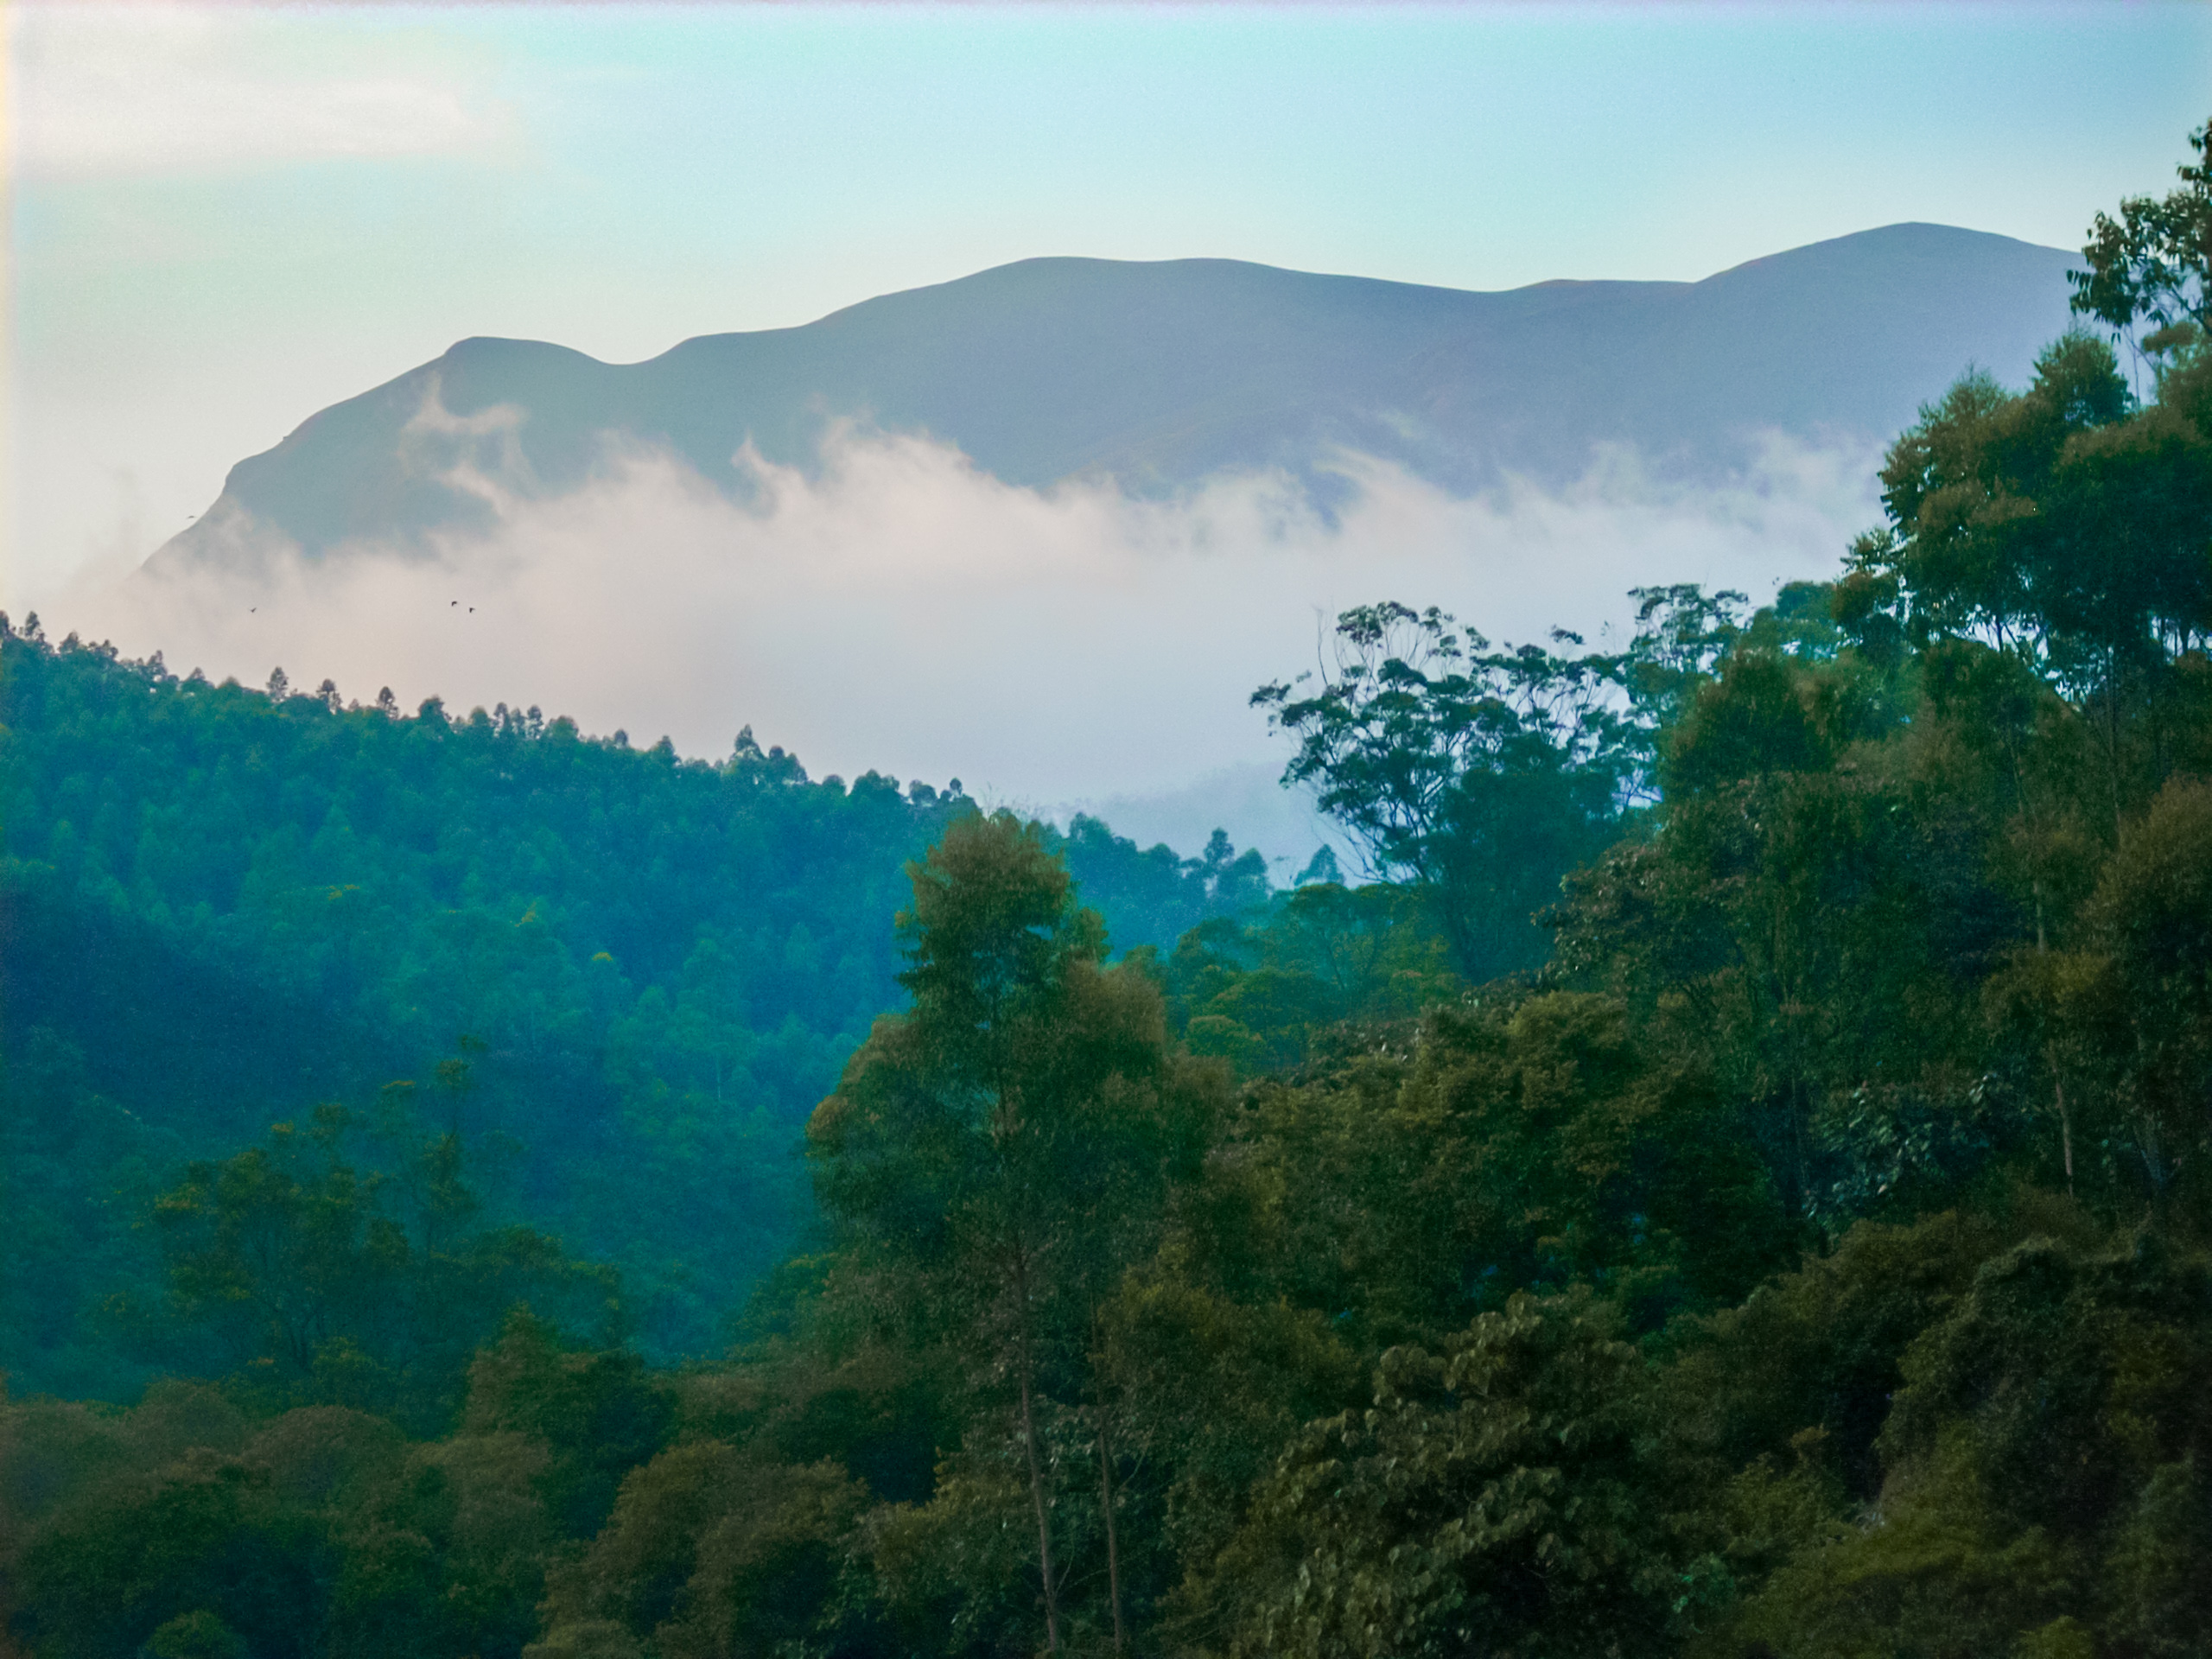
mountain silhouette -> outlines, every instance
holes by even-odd
[[[1454,493],[1471,492],[1511,474],[1554,486],[1584,474],[1606,446],[1631,447],[1651,473],[1690,482],[1727,476],[1772,432],[1814,443],[1881,442],[1970,365],[2016,382],[2067,322],[2067,252],[1961,228],[1905,223],[1760,257],[1695,283],[1554,281],[1503,292],[1473,292],[1205,258],[1153,263],[1039,257],[864,302],[799,327],[695,337],[645,362],[614,365],[547,342],[474,337],[396,379],[311,416],[274,448],[235,465],[216,504],[153,556],[161,566],[225,560],[274,536],[318,558],[353,542],[423,546],[432,535],[490,527],[499,493],[549,495],[585,482],[616,444],[670,449],[727,491],[747,488],[740,451],[809,468],[834,423],[931,436],[957,447],[985,472],[1018,486],[1095,475],[1139,494],[1167,494],[1225,470],[1278,467],[1304,480],[1323,504],[1347,486],[1331,463],[1347,450],[1382,458]]]

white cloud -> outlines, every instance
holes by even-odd
[[[509,133],[508,111],[488,94],[482,67],[424,35],[241,10],[143,3],[101,6],[12,7],[6,23],[14,113],[14,173],[22,179],[194,173],[315,160],[424,156],[482,149]]]
[[[797,752],[817,774],[878,769],[1027,804],[1123,798],[1127,814],[1226,768],[1280,763],[1280,746],[1246,702],[1253,686],[1312,664],[1317,628],[1344,607],[1383,597],[1442,605],[1501,641],[1539,640],[1554,622],[1591,632],[1627,617],[1629,586],[1690,579],[1768,595],[1779,580],[1833,573],[1847,536],[1871,517],[1870,458],[1773,445],[1759,466],[1723,491],[1660,486],[1622,456],[1563,494],[1521,486],[1476,499],[1454,499],[1379,462],[1347,457],[1358,498],[1333,526],[1316,517],[1287,479],[1224,478],[1175,503],[1135,501],[1101,484],[1033,491],[1001,484],[946,447],[846,430],[834,437],[817,478],[749,458],[760,494],[740,506],[664,454],[622,454],[592,486],[552,500],[522,500],[479,480],[502,514],[493,535],[442,541],[429,559],[357,546],[318,563],[265,546],[252,574],[141,575],[99,600],[51,611],[48,632],[70,628],[257,685],[280,664],[297,687],[328,677],[363,702],[388,683],[408,705],[436,692],[457,712],[497,701],[572,715],[589,731],[626,728],[640,745],[669,733],[684,753],[721,757],[741,725]],[[1291,855],[1297,819],[1253,809],[1231,836]],[[1200,789],[1234,814],[1238,790]]]

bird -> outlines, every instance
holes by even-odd
[[[254,613],[257,612],[257,607],[250,607],[250,613]]]
[[[459,603],[457,599],[449,602],[449,606],[457,607]]]

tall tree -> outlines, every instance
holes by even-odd
[[[2177,169],[2183,187],[2158,200],[2142,195],[2122,200],[2118,219],[2098,213],[2083,251],[2087,269],[2069,273],[2075,311],[2107,324],[2116,337],[2133,340],[2135,328],[2148,323],[2153,330],[2139,345],[2154,353],[2175,342],[2175,328],[2212,329],[2212,121],[2189,135],[2195,156]]]
[[[911,1009],[880,1020],[809,1128],[820,1194],[855,1255],[915,1275],[985,1375],[1004,1379],[1029,1497],[1046,1649],[1058,1651],[1066,1634],[1052,1485],[1044,1440],[1049,1392],[1064,1397],[1089,1382],[1095,1313],[1122,1265],[1140,1253],[1168,1169],[1195,1156],[1204,1128],[1190,1111],[1199,1098],[1169,1064],[1160,995],[1135,963],[1104,966],[1105,937],[1096,915],[1074,906],[1071,880],[1037,826],[1003,814],[957,819],[925,859],[909,867],[913,903],[901,916]],[[1112,1543],[1111,1439],[1101,1435],[1103,1529]]]
[[[1560,878],[1600,850],[1615,830],[1620,798],[1646,750],[1621,692],[1622,660],[1600,654],[1572,656],[1532,645],[1493,652],[1484,636],[1440,611],[1383,601],[1343,613],[1317,687],[1300,695],[1308,675],[1259,687],[1250,700],[1300,744],[1282,780],[1316,790],[1320,805],[1360,843],[1372,874],[1419,881],[1434,896],[1440,924],[1461,971],[1477,982],[1538,964],[1546,947],[1531,916],[1555,896]],[[1580,645],[1579,636],[1555,631],[1553,646]]]

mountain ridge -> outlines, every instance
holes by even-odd
[[[1046,256],[865,300],[791,328],[695,335],[637,363],[613,364],[552,342],[474,335],[390,381],[308,416],[275,448],[233,466],[217,503],[154,556],[163,566],[229,558],[255,537],[321,557],[352,542],[421,546],[435,537],[488,529],[497,508],[455,478],[472,470],[519,495],[557,493],[589,478],[612,438],[670,450],[725,491],[745,491],[738,451],[807,468],[837,421],[950,442],[1002,482],[1028,488],[1097,476],[1137,493],[1171,493],[1221,472],[1281,467],[1326,502],[1350,486],[1331,468],[1342,452],[1369,454],[1463,495],[1514,474],[1555,486],[1573,480],[1609,445],[1630,448],[1668,476],[1713,479],[1743,466],[1766,432],[1815,442],[1879,442],[1970,363],[2015,378],[2066,321],[2065,251],[1956,227],[1905,223],[1761,256],[1692,283],[1560,278],[1500,291],[1460,289],[1211,258],[1142,262]]]

